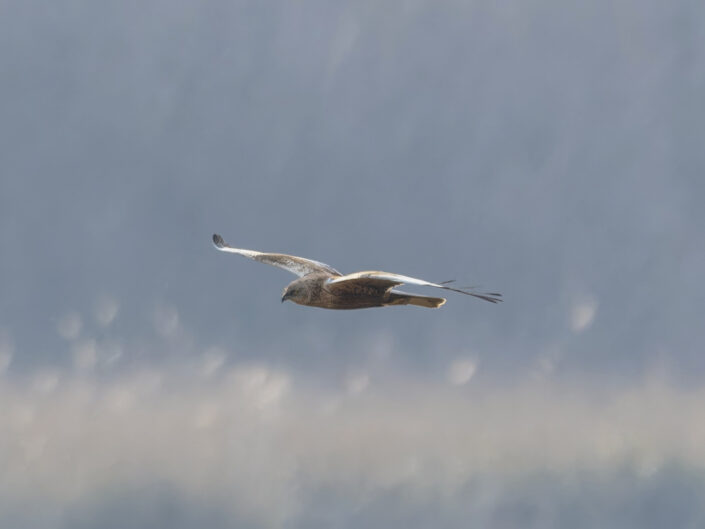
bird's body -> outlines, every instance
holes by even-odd
[[[338,284],[330,284],[330,275],[314,273],[300,278],[289,284],[285,290],[283,300],[289,299],[302,305],[331,309],[356,309],[408,304],[436,308],[445,303],[445,298],[440,298],[408,294],[393,290],[390,286],[356,282],[342,282]]]
[[[300,276],[285,288],[281,301],[290,300],[298,304],[329,309],[356,309],[397,305],[414,305],[429,308],[437,308],[445,303],[445,299],[401,292],[392,288],[404,283],[434,287],[466,294],[495,303],[501,301],[501,293],[479,293],[466,289],[458,289],[446,286],[448,282],[437,284],[406,276],[378,271],[368,271],[345,275],[326,264],[304,258],[283,254],[267,253],[235,248],[226,244],[220,235],[214,234],[213,239],[214,244],[218,250],[237,254],[287,270]]]

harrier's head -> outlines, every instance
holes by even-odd
[[[284,289],[281,300],[282,303],[287,300],[290,300],[296,303],[302,303],[306,301],[308,297],[306,290],[303,285],[299,285],[295,283],[290,284]]]

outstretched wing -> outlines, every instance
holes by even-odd
[[[267,253],[244,249],[235,248],[228,245],[219,234],[213,234],[213,242],[216,248],[221,251],[242,255],[251,259],[278,267],[293,273],[300,277],[313,273],[324,273],[336,276],[341,276],[341,274],[330,266],[320,262],[300,257],[283,254],[273,253]]]
[[[444,284],[433,283],[423,280],[402,275],[378,271],[363,271],[339,277],[332,278],[327,281],[327,285],[357,284],[361,286],[370,285],[375,285],[380,287],[385,286],[389,288],[402,284],[409,284],[433,287],[456,292],[476,297],[494,303],[502,302],[501,294],[497,293],[491,293],[477,292],[470,288],[454,288],[447,286],[448,281]]]

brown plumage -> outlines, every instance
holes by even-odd
[[[213,234],[213,242],[218,250],[237,254],[287,270],[300,277],[285,287],[281,301],[290,300],[298,304],[329,309],[355,309],[397,305],[412,305],[429,308],[437,308],[443,305],[447,299],[406,293],[394,290],[393,287],[406,283],[443,289],[476,297],[494,303],[501,302],[501,293],[479,293],[469,289],[458,289],[447,286],[448,282],[437,284],[406,276],[378,271],[368,271],[344,275],[324,263],[294,256],[234,248],[225,243],[221,235]]]

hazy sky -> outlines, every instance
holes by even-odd
[[[255,2],[225,0],[114,2],[12,0],[0,3],[0,436],[0,525],[11,527],[467,527],[699,527],[705,525],[705,432],[703,428],[705,269],[705,4],[692,1],[521,1]],[[336,313],[278,302],[293,275],[212,249],[210,238],[214,231],[236,246],[312,257],[345,272],[379,268],[436,281],[451,279],[504,293],[506,302],[497,306],[456,294],[440,311],[408,307]]]

